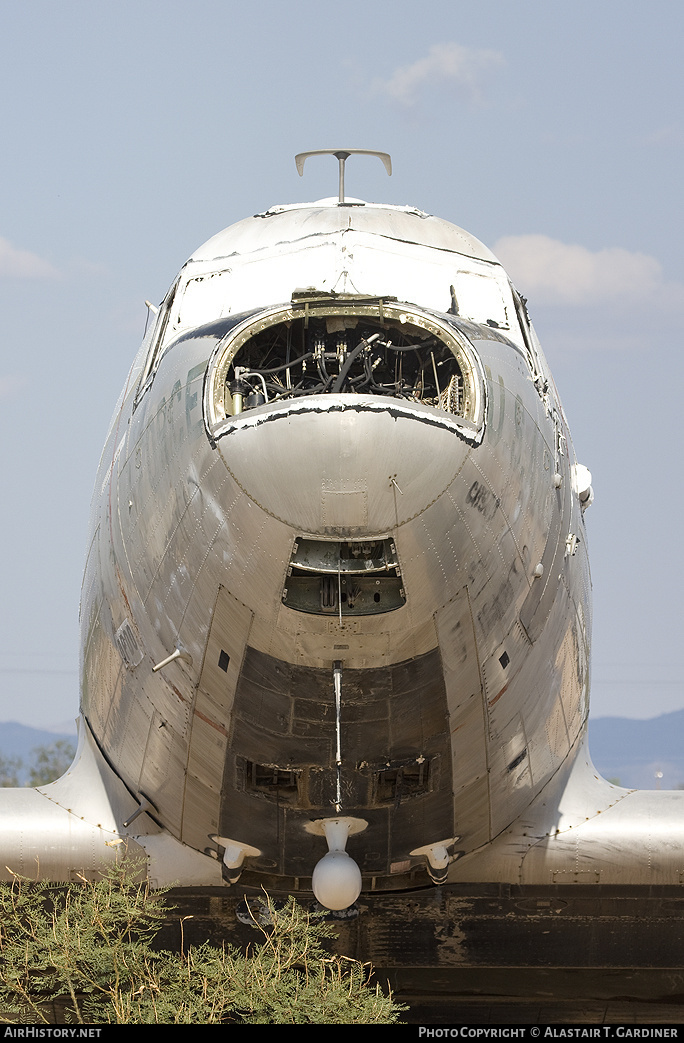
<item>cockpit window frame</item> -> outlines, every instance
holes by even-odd
[[[532,328],[527,309],[527,299],[522,296],[509,279],[509,285],[512,296],[517,319],[522,335],[528,364],[535,384],[538,388],[543,385],[546,379],[544,368],[535,346]]]
[[[180,275],[173,283],[159,307],[149,349],[141,375],[138,389],[133,408],[136,408],[146,392],[150,388],[163,353],[162,348],[180,282]]]

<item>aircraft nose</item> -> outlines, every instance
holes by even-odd
[[[481,363],[469,339],[447,319],[400,302],[361,298],[339,300],[302,293],[290,305],[251,315],[230,330],[215,352],[205,380],[205,423],[234,479],[264,510],[301,532],[326,535],[387,532],[421,513],[448,487],[460,470],[472,446],[480,442],[484,429],[485,394]]]
[[[462,468],[471,446],[452,426],[443,425],[423,411],[402,406],[381,406],[373,399],[351,403],[348,396],[326,396],[303,407],[268,411],[242,418],[217,444],[224,462],[240,486],[261,508],[299,531],[315,534],[343,534],[356,531],[385,532],[419,515],[447,488]]]

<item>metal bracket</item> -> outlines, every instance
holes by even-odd
[[[300,153],[295,156],[295,161],[299,175],[303,176],[305,160],[311,156],[324,155],[332,155],[339,160],[339,204],[345,204],[344,189],[344,172],[346,160],[352,155],[369,155],[378,157],[383,163],[389,177],[392,173],[391,158],[388,153],[373,150],[361,149],[321,149]]]
[[[138,807],[122,824],[124,828],[128,828],[133,821],[140,815],[148,811],[156,812],[156,807],[149,799],[142,794],[140,794]]]
[[[177,647],[173,653],[151,668],[153,672],[157,672],[169,664],[179,659],[183,660],[191,666],[193,661],[191,655],[183,649]]]

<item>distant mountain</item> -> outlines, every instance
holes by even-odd
[[[38,746],[49,746],[61,739],[70,741],[75,747],[76,739],[75,734],[68,732],[60,733],[39,729],[13,722],[0,723],[0,755],[21,757],[25,761],[29,760],[32,749]]]
[[[684,783],[684,709],[653,718],[642,720],[614,717],[589,719],[589,748],[595,766],[605,778],[619,780],[619,784],[629,788],[652,789],[675,789]],[[662,772],[662,778],[657,778],[656,772]]]
[[[646,720],[612,717],[589,719],[589,746],[593,761],[600,774],[628,788],[655,789],[674,789],[684,784],[684,709]],[[26,763],[34,746],[52,745],[59,739],[68,739],[75,745],[75,735],[69,730],[59,733],[34,728],[14,722],[0,723],[0,755],[21,757]],[[662,778],[656,778],[656,772],[662,772]]]

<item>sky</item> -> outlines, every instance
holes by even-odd
[[[417,206],[467,229],[495,251],[525,297],[564,403],[579,460],[592,471],[595,500],[586,516],[594,592],[592,715],[646,718],[684,708],[682,623],[684,490],[680,447],[683,376],[681,316],[684,305],[681,186],[684,151],[684,7],[671,1],[425,0],[348,0],[344,4],[162,0],[23,0],[0,0],[0,185],[0,554],[0,719],[60,730],[78,714],[78,610],[92,487],[110,416],[143,333],[147,299],[158,303],[189,254],[217,230],[272,205],[336,194],[337,164],[326,157],[308,160],[301,180],[294,165],[295,152],[326,147],[380,148],[393,156],[391,179],[378,161],[358,156],[347,163],[346,193],[369,200]]]

